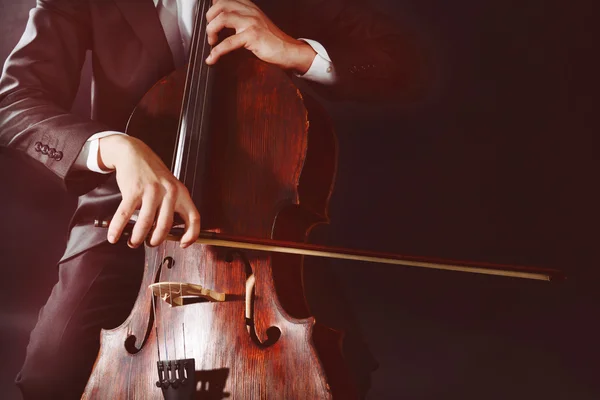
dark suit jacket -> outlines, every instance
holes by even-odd
[[[148,89],[158,80],[174,69],[173,59],[152,0],[38,0],[37,5],[31,12],[25,33],[7,61],[0,83],[0,145],[24,155],[26,160],[43,165],[64,182],[67,189],[82,195],[74,218],[68,247],[63,260],[105,240],[105,231],[89,228],[94,216],[111,216],[121,199],[113,177],[106,177],[90,172],[72,172],[71,167],[86,140],[93,134],[105,130],[124,131],[130,113]],[[321,94],[330,98],[355,99],[408,98],[420,91],[423,82],[424,60],[421,49],[412,36],[404,32],[380,15],[369,12],[351,0],[310,0],[296,1],[265,0],[256,2],[282,30],[294,37],[304,37],[316,40],[324,45],[332,59],[339,77],[339,83],[332,87],[320,87]],[[78,89],[81,70],[87,50],[91,50],[93,70],[92,113],[90,120],[69,113]]]

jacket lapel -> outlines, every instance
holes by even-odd
[[[152,54],[160,65],[160,69],[165,71],[165,73],[174,70],[174,65],[173,56],[167,41],[154,4],[152,0],[114,0],[121,12],[143,44],[149,53]]]

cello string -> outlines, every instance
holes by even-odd
[[[177,340],[173,329],[174,314],[176,317],[176,307],[173,307],[173,294],[171,282],[173,282],[177,275],[177,271],[175,269],[175,259],[173,258],[170,271],[168,272],[168,276],[166,280],[169,283],[168,286],[169,297],[170,301],[168,305],[168,317],[167,335],[170,331],[171,337],[170,343],[172,343],[172,348],[173,360],[177,360]],[[171,243],[170,253],[174,256],[177,254],[177,244],[174,242]],[[175,371],[172,372],[174,375]],[[179,268],[179,265],[176,267]],[[172,276],[175,275],[175,278]]]
[[[183,359],[185,359],[186,358],[185,353],[185,332],[183,328],[185,319],[185,308],[183,308],[180,312],[180,314],[183,313],[182,320],[182,326],[183,346],[183,350],[184,354]],[[180,277],[179,282],[180,289],[179,290],[180,300],[182,303],[182,305],[184,305],[183,300],[182,281],[182,277]],[[182,268],[182,273],[183,271],[183,266]],[[185,260],[184,258],[184,262],[185,264]],[[182,274],[183,273],[179,274],[182,275]]]
[[[182,301],[182,285],[183,273],[185,270],[185,264],[186,258],[182,256],[182,263],[179,265],[177,270],[172,273],[172,275],[175,275],[175,279],[169,279],[170,282],[179,282],[179,292],[175,291],[175,294],[179,296]],[[175,319],[171,319],[171,329],[174,348],[174,359],[177,360],[178,335],[176,333],[177,328],[177,324],[174,323]],[[173,300],[174,302],[173,294],[172,285],[173,284],[169,283],[169,288],[171,303],[170,312],[175,314],[179,316],[183,313],[183,309],[178,307],[173,307]],[[181,253],[182,249],[177,252]],[[174,243],[174,251],[176,249]]]
[[[185,181],[185,177],[181,175],[181,171],[184,160],[184,153],[185,143],[187,140],[187,114],[189,114],[189,102],[193,85],[189,84],[193,81],[193,65],[190,60],[196,52],[195,49],[197,47],[195,38],[197,37],[195,30],[196,25],[194,25],[186,69],[186,77],[184,87],[184,92],[182,100],[181,109],[176,137],[175,146],[172,160],[171,169],[177,179]],[[198,2],[196,9],[199,5]]]
[[[172,336],[172,340],[174,348],[174,360],[177,360],[177,346],[173,323],[170,324],[170,329]],[[169,293],[170,302],[171,306],[170,305],[169,310],[170,320],[173,321],[172,315],[174,312],[174,308],[172,305],[173,302],[172,287],[171,283],[169,283]],[[170,282],[174,281],[171,279],[169,279],[169,282]]]
[[[193,40],[194,50],[192,53],[192,59],[190,60],[192,71],[190,87],[193,90],[201,86],[203,71],[207,66],[203,61],[205,57],[205,53],[207,44],[206,25],[206,13],[209,2],[206,0],[202,0],[197,4],[194,26],[194,36]],[[199,90],[195,90],[193,97],[194,101],[188,100],[188,110],[187,115],[190,116],[191,122],[190,126],[192,130],[190,131],[188,149],[191,146],[193,135],[198,135],[198,145],[201,141],[201,131],[196,130],[198,114],[198,104]],[[190,157],[192,152],[189,149],[187,152],[185,166],[185,181],[186,183],[190,166]],[[172,323],[172,329],[173,341],[175,348],[175,358],[177,359],[176,353],[177,343],[176,326]],[[194,176],[192,179],[192,187],[190,192],[193,197],[195,189],[195,179],[196,175],[194,171]],[[200,58],[198,55],[199,40],[202,40],[202,50]],[[182,327],[183,344],[184,348],[184,359],[185,357],[185,331]],[[180,266],[182,273],[185,268],[185,258],[183,258],[183,264]],[[180,295],[182,295],[181,276],[180,280]],[[198,149],[195,155],[196,160],[198,157]],[[204,35],[199,34],[204,28]],[[203,118],[201,113],[200,119]],[[170,290],[172,285],[169,285]]]
[[[191,135],[187,134],[190,132],[189,126],[193,126],[194,120],[193,106],[195,107],[196,101],[192,101],[192,97],[198,96],[194,90],[195,86],[198,46],[198,31],[200,28],[198,25],[198,15],[202,15],[198,11],[198,9],[203,8],[206,0],[202,0],[197,3],[192,40],[192,48],[190,52],[190,58],[188,61],[188,73],[186,79],[186,97],[184,100],[184,106],[185,110],[182,123],[182,132],[185,128],[186,133],[184,146],[189,149],[190,143],[192,139]],[[179,177],[185,183],[187,179],[187,174],[189,162],[189,150],[185,156],[185,167],[183,170],[183,177]],[[188,125],[188,121],[192,123]]]
[[[156,305],[154,292],[150,288],[151,292],[152,308],[155,327],[156,344],[158,356],[158,361],[161,361],[160,349],[160,345],[159,332],[157,315],[156,310]],[[152,270],[152,277],[156,276],[157,265],[158,259],[158,249],[156,249],[154,262]]]
[[[151,288],[148,288],[152,291],[151,296],[153,313],[155,324],[155,330],[156,342],[158,357],[158,361],[161,361],[160,348],[159,330],[157,317],[156,312],[156,307],[155,296]]]
[[[178,179],[185,183],[185,167],[182,171],[183,164],[187,161],[185,150],[188,139],[188,117],[190,109],[190,103],[193,92],[194,64],[193,65],[194,56],[196,53],[196,36],[195,24],[194,26],[190,46],[190,50],[187,62],[187,70],[185,82],[184,95],[182,101],[182,110],[180,116],[178,135],[177,146],[175,150],[175,154],[177,157],[174,162],[174,173],[177,179]]]
[[[202,108],[200,115],[200,125],[198,129],[198,134],[199,136],[196,148],[195,157],[195,163],[193,171],[192,186],[192,193],[195,193],[196,181],[197,180],[198,164],[201,152],[202,136],[204,126],[204,122],[208,117],[206,114],[206,106],[208,91],[208,87],[211,68],[204,62],[206,54],[206,49],[211,46],[208,45],[206,24],[204,25],[204,33],[202,41],[203,45],[201,58],[199,58],[201,65],[201,70],[207,71],[206,72],[204,80],[203,97],[201,106]],[[203,14],[206,14],[207,10],[203,8]],[[206,165],[203,161],[202,166]]]
[[[165,358],[168,362],[169,359],[168,352],[168,338],[166,334],[164,319],[165,318],[163,306],[163,301],[159,302],[161,325],[163,329],[163,336],[165,351]],[[161,275],[158,280],[160,283],[162,280],[162,276],[164,271],[164,262],[165,258],[166,250],[168,243],[165,242],[162,247],[163,254],[162,255],[162,260],[161,265],[163,265],[161,269]],[[159,296],[162,301],[162,292],[162,287],[163,286],[159,285]]]
[[[193,38],[194,50],[190,63],[192,72],[190,75],[190,96],[187,102],[187,113],[186,120],[189,121],[188,128],[189,136],[185,165],[185,183],[189,183],[187,181],[189,170],[191,152],[190,149],[193,137],[196,132],[199,96],[199,91],[196,89],[201,86],[202,76],[202,70],[203,64],[201,58],[199,49],[203,36],[201,35],[202,27],[205,23],[205,17],[207,0],[202,0],[198,2],[195,21]],[[193,195],[193,189],[190,193]],[[204,52],[204,46],[202,52]]]

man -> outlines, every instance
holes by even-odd
[[[151,246],[163,242],[176,212],[185,220],[185,233],[180,241],[183,248],[191,245],[199,234],[201,217],[186,190],[145,143],[123,134],[129,114],[152,84],[184,62],[189,52],[191,24],[195,2],[191,0],[38,0],[36,8],[32,10],[25,33],[6,63],[0,82],[0,145],[23,155],[26,160],[43,165],[63,181],[67,189],[81,196],[72,224],[66,251],[59,264],[59,278],[31,336],[24,365],[16,381],[26,399],[77,399],[82,393],[98,350],[100,328],[114,328],[127,317],[139,289],[143,255],[142,244],[147,237]],[[321,94],[332,99],[379,99],[383,97],[409,98],[419,91],[423,80],[423,58],[413,39],[382,18],[347,0],[307,0],[300,2],[264,0],[254,4],[248,0],[218,0],[206,11],[208,40],[215,47],[205,61],[214,65],[224,54],[245,47],[262,60],[276,65],[312,82]],[[69,113],[79,84],[79,77],[87,49],[91,50],[94,78],[91,120]],[[125,225],[136,209],[140,216],[127,243],[119,241]],[[114,215],[107,233],[92,227],[93,218],[99,215]],[[224,28],[235,29],[235,34],[217,44],[217,34]]]

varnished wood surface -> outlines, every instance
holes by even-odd
[[[197,399],[303,399],[354,398],[354,388],[347,378],[340,350],[341,335],[315,323],[306,306],[302,283],[302,257],[297,255],[269,255],[263,252],[233,251],[197,244],[182,251],[175,242],[167,242],[159,247],[146,250],[146,270],[138,299],[128,320],[118,328],[103,332],[101,350],[84,395],[85,399],[161,399],[163,393],[156,387],[158,350],[162,359],[194,358],[196,363]],[[303,241],[314,224],[327,222],[327,204],[332,191],[336,159],[335,138],[325,117],[316,117],[313,127],[304,99],[287,75],[278,69],[243,54],[224,59],[218,71],[208,147],[208,160],[200,190],[191,190],[201,213],[203,229],[255,237]],[[179,71],[155,85],[138,106],[129,123],[128,132],[145,140],[167,161],[171,154],[182,95],[183,73]],[[226,294],[227,300],[220,303],[198,302],[173,309],[159,301],[154,322],[148,285],[158,280],[193,283]],[[256,278],[253,306],[253,326],[247,326],[245,318],[245,282],[251,272]],[[269,339],[275,329],[281,333],[277,340]],[[170,256],[174,263],[163,263]]]

